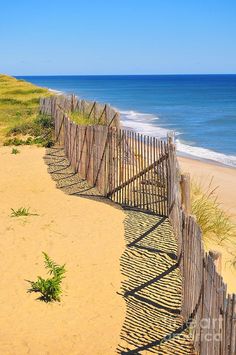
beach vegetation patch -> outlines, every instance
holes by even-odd
[[[15,155],[20,153],[20,151],[16,148],[12,148],[11,154],[14,154]]]
[[[14,95],[26,95],[33,94],[44,93],[45,91],[45,89],[41,88],[33,88],[31,89],[19,89],[6,91],[4,94],[9,95],[9,94]]]
[[[12,98],[8,98],[9,97],[5,98],[0,98],[0,105],[3,104],[18,105],[20,104],[21,106],[22,102],[23,101],[16,99]]]
[[[45,135],[52,132],[50,131],[45,131],[45,129],[49,129],[51,130],[53,127],[53,121],[51,116],[45,115],[37,115],[35,119],[33,121],[27,122],[18,122],[20,123],[14,125],[10,130],[9,128],[8,136],[22,134],[20,135],[25,135],[30,134],[34,136],[38,136]]]
[[[25,122],[25,121],[16,124],[8,131],[7,136],[9,136],[12,138],[9,138],[4,141],[4,145],[8,146],[11,145],[31,145],[35,144],[40,145],[46,147],[51,147],[53,144],[53,139],[52,135],[53,129],[53,121],[51,116],[45,115],[37,115],[37,117],[32,121]]]
[[[213,179],[206,188],[200,183],[192,180],[191,189],[191,194],[192,214],[196,215],[197,223],[200,225],[204,238],[207,239],[211,238],[215,240],[220,243],[227,240],[232,237],[236,234],[236,229],[234,224],[231,219],[230,215],[225,212],[221,207],[221,205],[218,199],[217,188],[212,185]]]
[[[74,112],[70,112],[70,119],[77,124],[83,126],[98,125],[96,124],[102,125],[106,125],[103,121],[99,122],[98,121],[97,119],[88,114],[83,114],[77,111],[72,111]]]
[[[47,89],[41,88],[23,80],[20,80],[15,78],[0,74],[0,142],[4,142],[7,136],[9,137],[12,129],[14,132],[14,127],[26,126],[37,120],[39,107],[39,102],[41,97],[48,97],[53,94]],[[31,144],[38,144],[34,140]],[[46,144],[44,139],[42,144]]]
[[[13,146],[11,145],[15,146],[26,145],[30,145],[32,140],[32,138],[30,138],[30,137],[25,140],[17,138],[17,137],[13,138],[10,138],[4,141],[4,146]]]
[[[31,145],[36,145],[44,147],[49,148],[54,145],[54,144],[53,140],[42,138],[44,137],[37,137],[35,138],[29,137],[26,139],[12,138],[8,139],[4,142],[4,146],[10,146]]]
[[[43,252],[44,260],[44,264],[47,271],[50,276],[49,278],[43,278],[40,276],[38,276],[36,281],[29,281],[31,288],[27,291],[30,293],[35,292],[41,294],[40,300],[47,302],[51,302],[56,301],[60,302],[61,299],[62,289],[61,285],[62,281],[65,277],[65,265],[59,265],[52,260],[45,252]]]
[[[12,213],[11,211],[11,217],[15,217],[30,216],[34,216],[38,215],[36,213],[32,213],[30,212],[30,208],[21,207],[16,210],[15,211],[12,207],[11,209]]]

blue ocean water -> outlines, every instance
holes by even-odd
[[[170,129],[176,131],[177,147],[179,152],[189,154],[199,158],[208,159],[231,166],[236,167],[236,75],[154,75],[143,76],[34,76],[20,77],[35,84],[68,93],[74,93],[82,98],[109,103],[121,111],[123,124],[140,132],[158,137],[164,137]]]

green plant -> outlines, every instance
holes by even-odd
[[[20,208],[16,210],[15,211],[12,207],[11,209],[12,213],[11,212],[11,217],[15,217],[28,216],[36,215],[38,214],[30,213],[29,211],[29,207],[28,209],[26,208],[20,207],[22,208]]]
[[[199,183],[192,181],[191,188],[191,196],[192,212],[196,217],[197,221],[201,228],[203,233],[204,238],[214,238],[220,243],[232,237],[235,233],[235,226],[230,217],[226,212],[221,209],[221,205],[218,201],[218,197],[216,193],[217,188],[212,187],[212,180],[206,189]]]
[[[27,281],[30,283],[31,287],[28,291],[28,292],[33,293],[31,292],[41,293],[41,295],[40,299],[46,302],[59,301],[60,303],[60,297],[62,293],[61,283],[63,279],[65,276],[64,275],[66,271],[65,268],[65,264],[60,266],[61,265],[56,264],[45,252],[43,252],[44,258],[44,263],[49,275],[51,275],[51,277],[45,279],[39,276],[38,275],[37,281]]]
[[[47,89],[41,88],[34,85],[25,81],[15,79],[15,78],[0,74],[0,142],[4,141],[8,135],[9,138],[15,138],[9,135],[9,131],[15,127],[21,130],[20,126],[30,125],[37,119],[39,106],[39,101],[41,97],[48,97],[53,95]],[[17,132],[11,134],[14,136],[19,133],[20,135],[18,138],[23,140],[22,134],[25,133]],[[37,135],[26,133],[28,137],[31,134],[34,138]],[[26,129],[23,127],[22,132]]]
[[[53,121],[51,116],[45,115],[38,115],[33,121],[27,122],[23,121],[16,124],[9,130],[7,135],[11,137],[4,141],[4,145],[8,146],[11,145],[31,145],[36,144],[45,147],[51,147],[54,143],[52,137]],[[16,137],[17,135],[26,136],[28,135],[28,137],[24,139]]]
[[[17,146],[25,144],[25,143],[26,142],[21,139],[14,137],[16,138],[11,138],[5,141],[4,142],[4,146],[10,146],[12,145]]]
[[[47,115],[44,115],[42,114],[40,115],[36,118],[35,123],[39,125],[40,127],[45,128],[53,128],[53,121],[51,116]]]
[[[34,88],[32,89],[23,89],[9,90],[6,92],[5,93],[5,94],[18,95],[26,95],[33,94],[44,93],[45,91],[45,89],[39,88]],[[24,80],[23,82],[25,82]]]
[[[20,153],[20,151],[16,148],[12,148],[12,150],[11,154],[15,154],[15,155]]]
[[[77,111],[75,111],[69,113],[70,117],[71,120],[76,123],[80,125],[87,126],[99,124],[100,125],[106,125],[106,124],[103,119],[99,121],[92,116],[94,115],[83,114]]]
[[[0,104],[9,104],[13,105],[22,104],[22,102],[23,101],[12,98],[9,98],[5,97],[7,98],[0,98]]]

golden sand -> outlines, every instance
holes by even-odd
[[[35,355],[52,354],[110,355],[116,353],[120,332],[125,316],[125,301],[116,293],[120,291],[121,279],[119,258],[124,250],[124,230],[123,223],[124,215],[122,211],[102,203],[67,195],[55,188],[55,184],[47,172],[47,167],[43,160],[45,149],[33,147],[19,147],[20,154],[12,155],[10,147],[0,147],[0,214],[1,218],[0,231],[1,272],[0,283],[0,311],[1,327],[0,354],[9,355],[31,354]],[[46,276],[43,264],[42,251],[46,252],[59,264],[66,263],[67,274],[63,284],[64,292],[61,303],[48,304],[36,300],[37,294],[27,294],[28,283],[24,280],[35,280],[37,275]],[[16,209],[22,207],[30,207],[30,211],[39,214],[34,216],[15,218],[10,217],[12,207]]]

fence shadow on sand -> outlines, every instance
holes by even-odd
[[[167,217],[159,216],[153,213],[127,207],[123,207],[126,216],[125,221],[125,236],[126,248],[121,258],[121,271],[125,280],[122,284],[121,295],[126,303],[126,317],[121,332],[120,343],[116,351],[121,354],[139,354],[139,352],[152,353],[191,354],[192,343],[185,328],[180,315],[181,299],[181,275],[179,269],[179,263],[177,255],[177,244],[171,226]],[[48,171],[57,185],[64,193],[107,203],[117,208],[122,208],[100,194],[95,187],[92,187],[74,171],[65,155],[63,148],[59,147],[48,148],[44,159],[48,167]]]

